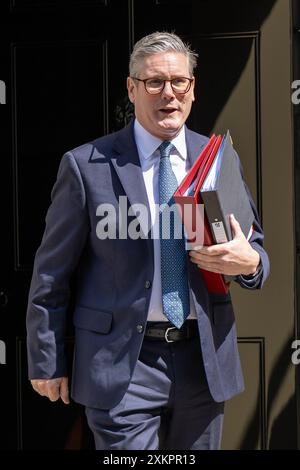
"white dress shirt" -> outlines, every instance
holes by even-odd
[[[159,217],[156,212],[159,205],[159,199],[158,180],[160,153],[158,149],[162,141],[145,130],[135,118],[134,127],[134,134],[139,156],[150,209],[154,248],[154,276],[151,296],[148,314],[148,321],[168,321],[166,317],[163,313],[161,279],[160,244],[158,223]],[[185,128],[183,127],[177,137],[172,140],[173,148],[170,158],[173,171],[179,184],[180,184],[190,167],[187,157],[187,153],[185,137]],[[196,314],[194,305],[190,292],[190,314],[187,319],[196,319]]]

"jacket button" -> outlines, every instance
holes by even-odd
[[[151,287],[151,281],[149,280],[148,279],[145,283],[145,288],[148,289]]]
[[[137,331],[138,333],[142,333],[144,330],[144,329],[143,325],[139,324],[138,326],[137,324]]]

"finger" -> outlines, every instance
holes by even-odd
[[[207,257],[209,256],[201,255],[198,254],[194,256],[192,255],[190,255],[190,258],[191,262],[195,263],[196,264],[200,262],[207,261],[211,258]]]
[[[62,400],[65,404],[69,404],[70,402],[69,397],[68,380],[67,378],[63,378],[60,389],[60,396]]]
[[[37,384],[37,381],[33,380],[32,379],[31,384],[33,389],[38,393],[40,393],[39,390],[39,388]]]
[[[47,395],[46,388],[46,380],[32,380],[31,383],[34,390],[42,396],[43,396]]]
[[[202,254],[206,254],[206,252],[205,251],[201,249],[201,251],[199,250],[195,251],[197,250],[193,250],[189,251],[189,254],[190,258],[198,259],[197,258],[198,256]]]
[[[220,256],[214,256],[200,253],[190,254],[190,259],[193,263],[197,263],[196,264],[200,262],[203,263],[220,263],[224,259],[227,254],[227,252],[222,253],[218,255]]]
[[[46,385],[47,395],[50,400],[53,401],[53,402],[58,400],[60,396],[60,384],[61,380],[49,380]]]
[[[243,235],[243,233],[242,231],[239,223],[234,216],[234,214],[230,214],[230,222],[233,234],[233,238],[235,238],[239,236]]]
[[[210,259],[208,260],[202,260],[195,262],[200,268],[207,270],[215,269],[219,271],[219,270],[223,269],[223,263],[220,261],[215,261],[214,259]]]
[[[206,256],[213,257],[223,255],[227,253],[229,249],[224,245],[228,245],[226,244],[221,244],[219,245],[213,245],[208,247],[204,247],[200,250],[194,251],[196,250],[191,250],[189,253],[190,257],[192,257],[196,258],[199,256]]]

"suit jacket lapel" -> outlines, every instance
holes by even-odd
[[[206,144],[208,140],[208,139],[193,132],[187,128],[185,129],[186,133],[187,158],[188,158],[191,165],[191,166],[195,163],[203,148]]]
[[[145,205],[149,211],[148,200],[138,153],[133,134],[133,121],[129,126],[123,129],[119,134],[114,144],[113,150],[115,151],[112,162],[127,195],[131,205],[139,203]],[[186,137],[187,153],[189,161],[193,165],[201,152],[208,139],[198,135],[186,128]]]
[[[138,153],[133,134],[133,121],[129,126],[123,129],[116,138],[113,148],[114,154],[111,160],[127,196],[133,211],[141,224],[141,229],[145,236],[149,237],[148,233],[150,228],[150,209],[142,171]],[[135,206],[137,204],[142,205],[146,208],[148,216],[146,221],[141,215]]]

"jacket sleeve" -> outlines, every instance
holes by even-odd
[[[259,253],[260,257],[260,264],[256,274],[253,277],[249,276],[244,276],[240,275],[235,278],[236,282],[240,284],[242,288],[253,289],[261,289],[263,285],[269,274],[270,266],[269,259],[267,254],[263,247],[264,235],[259,218],[258,213],[249,189],[245,182],[245,186],[249,199],[254,215],[253,232],[249,241],[253,249]],[[243,176],[243,170],[237,153],[236,156],[238,159],[242,176]]]
[[[27,314],[27,342],[29,378],[52,378],[66,375],[66,363],[64,351],[64,344],[66,313],[70,296],[70,277],[76,266],[86,241],[89,230],[89,223],[84,186],[79,169],[72,153],[68,153],[63,156],[59,169],[57,179],[51,194],[51,204],[47,213],[45,230],[41,244],[36,254],[29,296]]]

